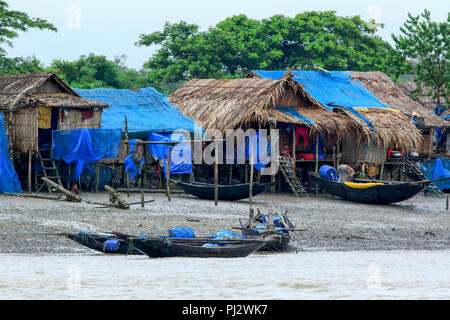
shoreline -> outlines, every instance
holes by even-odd
[[[239,218],[243,223],[248,219],[249,211],[248,200],[231,201],[219,201],[218,207],[214,205],[214,201],[198,199],[186,194],[174,194],[170,203],[164,194],[147,193],[144,200],[155,200],[146,204],[144,210],[138,205],[132,206],[130,210],[122,210],[114,208],[101,209],[94,205],[85,202],[75,203],[14,196],[0,195],[0,253],[27,254],[49,254],[86,252],[87,249],[64,237],[50,234],[86,231],[108,233],[116,230],[125,233],[139,235],[145,234],[155,236],[166,235],[169,227],[184,226],[193,228],[197,236],[208,236],[224,229],[240,234],[239,230],[231,229],[239,226]],[[450,211],[446,211],[446,200],[420,195],[395,205],[368,205],[349,202],[325,195],[313,196],[298,199],[290,194],[271,194],[267,193],[253,197],[255,211],[259,208],[263,212],[285,212],[297,228],[308,230],[303,232],[296,232],[298,240],[290,242],[292,251],[333,251],[428,250],[433,251],[450,249]],[[80,194],[83,200],[107,203],[109,194],[105,192]],[[123,199],[130,203],[140,201],[140,194],[130,194],[129,198],[122,192]]]

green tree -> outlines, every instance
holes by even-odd
[[[349,17],[338,17],[333,10],[324,12],[307,12],[301,13],[292,18],[281,15],[277,15],[261,20],[250,19],[244,15],[233,16],[222,21],[205,31],[201,31],[198,25],[182,22],[173,24],[167,23],[162,31],[141,35],[136,45],[143,46],[160,46],[155,54],[146,62],[145,67],[151,71],[149,76],[153,81],[172,82],[187,80],[194,77],[237,77],[252,69],[287,69],[294,66],[300,69],[310,69],[314,64],[329,70],[383,71],[390,72],[389,66],[392,47],[377,35],[377,27],[362,20],[359,16]]]
[[[435,99],[437,106],[442,98],[446,102],[444,107],[448,106],[449,101],[450,75],[450,57],[448,49],[450,45],[450,13],[448,13],[447,20],[439,23],[430,20],[430,12],[425,9],[424,12],[417,16],[408,14],[408,19],[400,29],[401,35],[398,36],[392,35],[398,55],[403,58],[408,59],[410,68],[414,71],[417,88],[413,94],[419,94],[422,86],[429,88],[425,94]],[[397,73],[401,72],[397,70]]]
[[[6,47],[12,47],[13,43],[12,40],[18,37],[20,31],[25,32],[32,28],[36,28],[44,31],[45,29],[57,32],[57,28],[46,20],[38,18],[31,18],[24,12],[9,10],[9,5],[5,1],[0,0],[0,73],[18,73],[25,72],[42,71],[43,66],[35,57],[23,58],[10,58],[6,57]]]
[[[148,80],[148,73],[144,70],[136,70],[125,66],[126,56],[117,56],[114,60],[110,60],[105,56],[100,56],[91,54],[87,56],[82,55],[80,58],[74,61],[69,61],[57,59],[52,61],[49,70],[53,71],[65,80],[70,86],[84,89],[99,88],[110,88],[133,89],[151,86],[157,87]]]

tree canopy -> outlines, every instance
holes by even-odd
[[[7,58],[6,55],[7,52],[6,47],[12,47],[13,43],[12,40],[18,37],[20,31],[25,32],[32,28],[36,28],[41,30],[45,30],[57,31],[57,28],[46,20],[39,18],[33,18],[28,16],[28,14],[19,11],[9,10],[9,6],[5,1],[0,0],[0,74],[41,71],[43,66],[35,57],[25,58],[20,57],[16,58]]]
[[[418,85],[414,93],[418,94],[422,87],[426,87],[428,91],[423,93],[430,96],[438,103],[444,100],[447,107],[449,102],[450,78],[450,55],[448,49],[450,45],[450,13],[448,13],[447,21],[439,23],[431,21],[430,12],[425,9],[424,12],[417,16],[408,14],[408,19],[400,29],[401,33],[399,36],[392,35],[397,50],[396,54],[404,59],[408,59],[410,67],[416,76],[415,81]]]
[[[239,15],[228,18],[205,31],[201,31],[198,25],[185,22],[173,23],[166,23],[163,30],[140,36],[137,45],[142,46],[158,45],[160,49],[145,63],[145,67],[151,70],[152,81],[176,81],[185,80],[195,77],[233,77],[242,76],[243,72],[254,69],[286,69],[294,66],[300,69],[310,69],[313,65],[332,70],[350,70],[367,71],[378,70],[389,72],[388,60],[392,47],[385,41],[376,35],[377,27],[363,20],[359,16],[347,17],[339,17],[333,10],[324,12],[307,12],[301,13],[292,18],[281,15],[276,15],[266,19],[258,20],[251,19],[244,15]]]

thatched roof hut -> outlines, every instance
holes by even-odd
[[[327,110],[311,97],[303,88],[301,84],[293,80],[291,74],[287,74],[281,79],[277,80],[252,78],[240,79],[193,79],[170,95],[168,100],[185,115],[196,120],[205,129],[218,129],[223,131],[227,129],[268,128],[271,122],[275,127],[280,122],[309,128],[312,135],[319,133],[329,135],[336,139],[354,129],[354,124],[349,118]],[[288,107],[296,112],[283,112],[275,107]]]
[[[370,92],[382,102],[388,106],[401,111],[409,117],[417,122],[419,128],[429,128],[446,127],[448,124],[441,118],[434,113],[433,109],[434,105],[432,104],[415,101],[411,99],[410,89],[413,90],[410,85],[400,84],[395,83],[385,74],[381,72],[351,72],[351,78],[355,80],[359,80]]]
[[[85,128],[100,128],[101,114],[103,108],[108,108],[108,104],[83,98],[54,73],[49,72],[35,73],[13,75],[6,75],[0,76],[0,110],[5,116],[5,125],[7,129],[9,141],[15,151],[22,153],[36,154],[39,146],[40,132],[48,131],[47,136],[51,136],[51,130],[63,130]]]
[[[383,104],[366,89],[352,81],[346,72],[335,72],[325,73],[314,71],[300,71],[294,70],[291,79],[301,86],[303,96],[308,97],[313,105],[329,111],[323,115],[328,116],[335,114],[341,115],[340,120],[345,119],[346,127],[351,129],[345,132],[351,132],[356,141],[362,143],[372,142],[377,145],[384,148],[397,148],[409,152],[418,148],[422,140],[421,133],[407,117],[401,112]],[[257,70],[248,73],[248,77],[255,79],[279,79],[283,71],[261,71]],[[335,132],[340,132],[342,128],[338,128]]]

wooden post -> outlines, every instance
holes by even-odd
[[[117,202],[119,208],[124,209],[129,209],[129,204],[121,198],[118,192],[114,189],[107,185],[105,185],[105,189],[110,193],[110,202],[112,203]]]
[[[336,156],[337,158],[336,151],[336,146],[333,146],[333,157],[332,155],[333,160],[333,164],[334,168],[337,168],[337,161]]]
[[[215,154],[214,173],[214,200],[216,207],[218,204],[218,163],[219,155],[218,148],[218,144],[215,140],[214,145],[215,143]]]
[[[231,163],[229,166],[229,185],[233,184],[232,183],[233,171],[233,166]]]
[[[293,126],[292,133],[292,138],[293,142],[292,147],[292,155],[294,160],[293,161],[294,172],[295,172],[296,166],[296,137],[295,126]]]
[[[28,190],[31,194],[32,190],[32,177],[31,179],[32,173],[32,154],[30,151],[28,154]]]
[[[115,162],[113,162],[112,167],[113,171],[112,169],[112,182],[111,180],[112,184],[112,188],[116,187],[115,186]]]
[[[383,161],[380,168],[379,180],[382,181],[383,181],[384,173],[384,165],[385,165]]]
[[[42,177],[42,180],[47,183],[51,186],[57,189],[63,193],[67,196],[67,201],[74,202],[81,202],[81,197],[80,197],[69,191],[64,188],[51,180],[45,177]]]
[[[172,148],[170,148],[168,157],[165,158],[166,164],[166,190],[168,198],[168,201],[171,201],[170,181],[170,168],[171,158]]]
[[[145,198],[144,193],[145,192],[141,191],[141,208],[144,209],[145,205]]]
[[[99,174],[100,166],[100,162],[98,161],[96,165],[96,171],[95,175],[96,179],[96,185],[95,189],[96,193],[98,193],[99,187]]]
[[[338,140],[337,149],[337,159],[336,170],[339,167],[340,163],[340,158],[341,160],[340,153],[340,148],[341,142],[342,141]]]
[[[316,139],[315,157],[315,173],[318,173],[319,169],[319,161],[318,157],[319,153],[319,141],[320,135],[318,135]]]
[[[253,179],[254,161],[254,146],[252,145],[250,156],[250,176],[249,195],[249,206],[250,204],[249,217],[250,219],[253,218],[253,212],[254,210],[252,206],[252,197]]]

